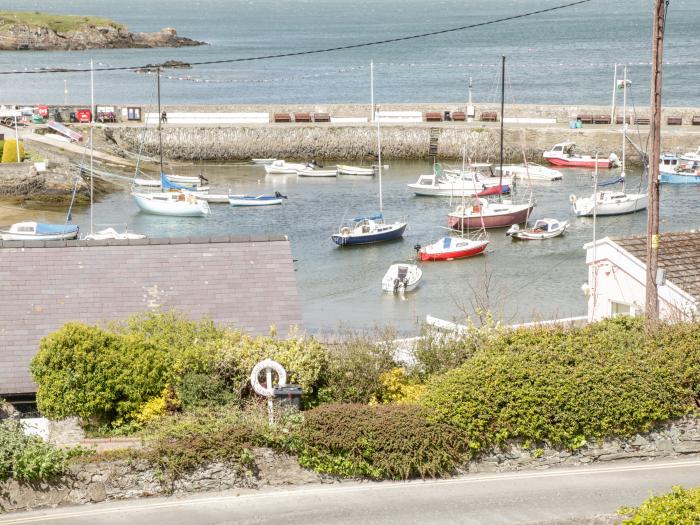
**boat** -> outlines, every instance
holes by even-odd
[[[457,206],[454,212],[448,214],[448,227],[459,231],[472,230],[482,228],[486,229],[508,227],[512,225],[526,222],[526,221],[535,205],[531,191],[528,201],[523,203],[516,203],[509,199],[504,201],[499,194],[499,201],[490,201],[483,197],[471,198],[469,202],[465,202]],[[504,176],[503,163],[503,147],[504,129],[503,122],[505,95],[505,57],[503,55],[501,73],[501,113],[499,171],[499,180]]]
[[[84,238],[84,240],[106,240],[110,239],[125,240],[131,240],[142,239],[146,237],[145,235],[141,234],[134,233],[126,231],[124,232],[118,232],[112,227],[93,233],[87,234]]]
[[[503,165],[504,178],[505,176],[522,181],[545,181],[549,182],[553,181],[562,180],[563,174],[559,171],[536,164],[528,163],[527,165],[523,164],[515,165]],[[499,171],[498,166],[495,171]]]
[[[134,198],[137,205],[142,211],[153,214],[180,217],[203,217],[209,215],[211,212],[208,202],[193,195],[188,195],[183,192],[144,192],[132,190],[131,194]]]
[[[417,266],[413,264],[401,263],[397,263],[390,266],[382,280],[382,290],[391,293],[402,293],[412,291],[417,287],[422,276],[422,270]]]
[[[647,193],[639,194],[637,193],[629,194],[622,191],[597,191],[589,197],[578,198],[574,195],[570,195],[570,201],[573,207],[574,215],[580,216],[607,215],[619,215],[637,212],[643,210],[647,207]]]
[[[674,154],[666,153],[660,156],[659,175],[659,179],[661,183],[672,184],[695,184],[700,183],[700,160],[692,160],[691,154],[687,154],[679,157]]]
[[[332,234],[331,238],[334,243],[340,246],[360,245],[388,241],[402,238],[408,224],[405,219],[386,220],[383,215],[382,174],[381,141],[380,124],[377,118],[377,143],[378,159],[379,213],[375,215],[358,217],[351,220],[349,224],[340,227],[338,233]]]
[[[162,133],[161,119],[158,120],[160,176],[160,192],[144,191],[135,186],[132,186],[131,194],[140,210],[152,214],[179,217],[203,217],[209,215],[211,211],[208,202],[193,194],[185,193],[192,190],[193,181],[203,182],[207,180],[200,175],[195,177],[165,175],[163,167]],[[160,68],[157,74],[157,87],[158,115],[161,115],[160,94]]]
[[[298,170],[306,169],[306,164],[296,163],[289,163],[283,160],[274,160],[273,162],[264,166],[267,174],[296,174]]]
[[[183,193],[194,196],[211,204],[229,203],[229,194],[212,194],[207,191],[202,192],[192,191],[183,190]]]
[[[432,175],[420,175],[416,182],[406,185],[416,196],[437,196],[460,197],[483,196],[510,192],[509,179],[501,182],[499,179],[487,180],[474,170],[457,172],[451,169],[449,173],[443,172],[439,164],[434,164]]]
[[[337,177],[338,173],[337,169],[327,169],[306,167],[306,168],[299,170],[296,172],[299,177]]]
[[[283,200],[287,199],[287,197],[276,191],[274,195],[259,195],[255,196],[247,195],[228,195],[228,201],[231,206],[260,206],[277,205],[282,204]]]
[[[346,175],[369,176],[373,176],[376,171],[376,167],[362,167],[347,165],[337,164],[337,173],[340,175]]]
[[[541,240],[556,237],[565,233],[568,227],[568,221],[561,221],[551,218],[537,219],[531,227],[520,228],[518,224],[512,225],[505,234],[515,240]]]
[[[611,168],[618,164],[617,156],[612,152],[608,158],[596,158],[589,155],[580,155],[574,152],[575,147],[575,143],[571,141],[568,141],[556,144],[551,148],[553,149],[544,152],[543,156],[549,163],[557,166],[568,167],[603,168]]]
[[[254,158],[250,160],[253,164],[262,165],[268,165],[273,163],[273,162],[278,159],[272,158]]]
[[[414,247],[418,253],[418,256],[421,261],[432,261],[461,259],[478,255],[484,252],[489,242],[489,238],[482,235],[475,239],[467,237],[445,236],[435,242],[424,247],[417,245]]]
[[[12,224],[8,230],[0,230],[0,238],[4,241],[21,241],[28,240],[45,241],[68,240],[77,238],[79,231],[79,226],[70,224],[57,224],[39,223],[32,220],[23,222]]]
[[[161,184],[160,180],[155,179],[139,178],[135,177],[132,181],[133,185],[137,186],[146,187],[155,187],[160,188]]]
[[[166,174],[166,178],[172,183],[183,185],[189,185],[199,187],[203,186],[208,183],[208,179],[202,175],[192,176],[187,176],[170,174]]]

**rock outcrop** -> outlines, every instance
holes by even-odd
[[[166,28],[160,31],[151,33],[131,33],[126,27],[117,25],[107,25],[101,26],[87,25],[71,31],[63,32],[58,32],[48,27],[19,23],[11,25],[4,25],[0,30],[0,50],[74,50],[97,49],[136,48],[177,47],[202,45],[206,43],[177,35],[176,29]]]

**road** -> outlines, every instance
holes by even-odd
[[[542,524],[612,523],[617,509],[624,505],[637,505],[650,494],[668,491],[673,485],[700,486],[700,459],[662,462],[624,463],[616,465],[489,474],[475,474],[446,480],[318,485],[280,489],[245,490],[183,497],[158,498],[115,502],[13,514],[0,517],[1,525],[35,523],[75,525],[98,524],[116,525],[153,524],[183,525],[188,524],[364,524]]]

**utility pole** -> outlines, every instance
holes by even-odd
[[[650,128],[650,149],[647,161],[649,178],[648,189],[649,204],[647,217],[646,284],[645,312],[647,329],[653,328],[659,318],[658,291],[657,286],[658,252],[660,242],[659,229],[659,163],[660,153],[661,107],[663,44],[666,13],[669,0],[655,0],[652,34],[652,63],[650,107],[651,111]]]

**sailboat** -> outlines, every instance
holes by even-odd
[[[580,198],[572,194],[569,198],[576,216],[610,215],[618,215],[630,213],[646,209],[648,193],[625,193],[626,144],[627,138],[627,127],[626,96],[629,83],[627,79],[627,67],[625,67],[623,85],[623,109],[622,146],[621,173],[620,178],[599,184],[604,186],[622,183],[622,191],[598,191],[597,163],[595,173],[594,191],[591,196]]]
[[[337,245],[341,246],[376,243],[402,238],[408,223],[404,219],[399,220],[387,221],[383,215],[382,176],[381,139],[379,120],[375,117],[377,128],[378,170],[379,194],[379,213],[375,215],[357,217],[351,220],[349,224],[341,227],[338,233],[333,234],[331,238]],[[374,112],[374,104],[371,108]]]
[[[202,217],[211,214],[208,202],[194,195],[185,193],[192,187],[182,186],[169,180],[163,170],[163,155],[161,118],[158,118],[158,124],[160,167],[160,180],[161,192],[145,192],[132,187],[131,194],[134,198],[136,203],[141,210],[148,213],[160,215],[184,217]],[[160,68],[157,68],[157,83],[158,115],[161,115],[160,94]],[[167,190],[176,190],[175,192]]]
[[[474,198],[467,204],[459,205],[452,213],[448,214],[448,227],[462,231],[469,229],[488,228],[501,228],[525,222],[535,205],[531,192],[528,201],[524,203],[514,203],[511,199],[503,200],[499,194],[499,202],[490,201],[485,198]],[[502,56],[501,87],[501,112],[500,145],[499,176],[500,181],[499,186],[503,186],[502,179],[504,174],[503,163],[503,141],[504,129],[503,125],[505,88],[505,56]]]

